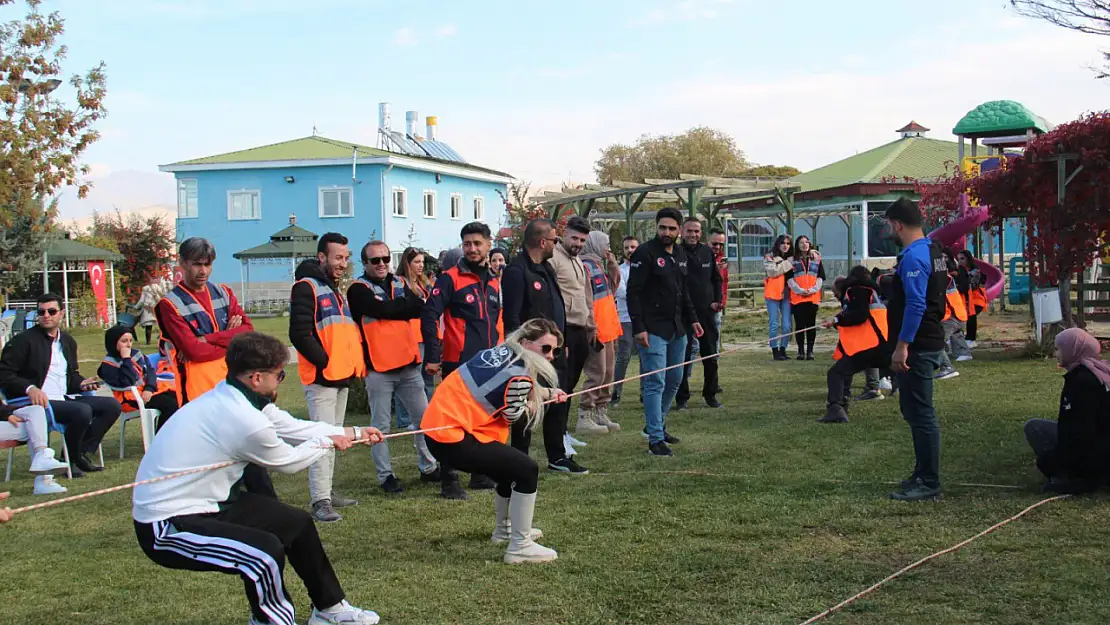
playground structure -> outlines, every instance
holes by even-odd
[[[1036,136],[1050,130],[1052,125],[1019,103],[1007,100],[986,102],[969,112],[952,129],[959,139],[959,166],[964,174],[971,177],[1006,166],[1007,156],[1024,147]],[[982,255],[980,230],[992,217],[989,206],[976,206],[965,192],[961,197],[960,213],[957,218],[929,233],[929,238],[957,252],[968,247],[968,235],[974,235],[980,244],[974,246],[978,256]],[[1006,286],[1006,273],[998,266],[979,257],[977,264],[985,279],[986,296],[989,303],[1003,296]],[[1016,276],[1014,273],[1019,262],[1024,264],[1024,258],[1016,257],[1010,259],[1011,296],[1010,303],[1025,303],[1030,295],[1028,276]],[[999,249],[1004,252],[1004,227],[999,231]],[[1000,265],[1006,267],[1005,253],[999,253]],[[980,143],[988,151],[984,156],[978,153]],[[965,146],[970,139],[970,155]]]

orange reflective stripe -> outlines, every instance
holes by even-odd
[[[377,319],[364,316],[360,321],[361,330],[375,371],[386,372],[420,362],[419,344],[416,338],[419,334],[419,320],[410,321]],[[393,278],[390,292],[370,281],[360,277],[356,281],[368,287],[376,299],[383,301],[404,297],[405,283],[398,277]],[[416,322],[414,334],[414,321]]]
[[[954,280],[950,276],[948,287],[946,291],[946,311],[943,320],[946,321],[952,318],[953,314],[960,322],[966,322],[968,318],[968,311],[964,299],[957,288]]]
[[[805,262],[794,261],[793,266],[794,273],[793,280],[796,285],[802,289],[807,290],[816,287],[818,283],[819,264],[811,261]],[[820,304],[823,294],[819,291],[810,295],[800,295],[796,293],[792,289],[788,289],[791,304],[810,303]]]
[[[786,283],[784,275],[780,275],[772,278],[765,278],[764,285],[764,297],[768,300],[779,301],[784,300],[786,288]]]
[[[306,278],[298,281],[309,284],[313,288],[315,309],[315,326],[317,335],[329,359],[322,373],[325,380],[332,381],[339,381],[354,377],[363,377],[365,373],[365,364],[361,349],[361,336],[358,327],[351,316],[350,310],[344,298],[329,286],[314,278]],[[314,384],[317,376],[317,368],[305,358],[298,358],[298,373],[303,384]]]

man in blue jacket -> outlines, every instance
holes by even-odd
[[[944,330],[942,324],[948,275],[941,248],[925,237],[923,230],[924,219],[919,207],[911,201],[902,197],[887,209],[885,217],[904,250],[899,255],[888,304],[889,316],[889,337],[898,336],[890,366],[898,378],[900,406],[903,417],[910,426],[916,460],[915,469],[910,478],[901,482],[900,490],[890,495],[894,499],[906,501],[937,500],[941,495],[939,472],[940,429],[933,405],[933,384],[935,372],[939,368],[944,347]]]

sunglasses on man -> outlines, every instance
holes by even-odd
[[[41,308],[37,309],[37,313],[42,316],[51,317],[59,313],[61,309],[55,308]]]
[[[383,257],[372,257],[367,259],[366,262],[371,265],[376,266],[382,264],[388,264],[391,260],[389,256]]]

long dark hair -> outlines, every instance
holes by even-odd
[[[422,272],[415,272],[410,264],[418,257],[424,255],[426,263],[429,255],[423,250],[418,248],[410,247],[405,249],[401,257],[400,275],[415,285],[426,291],[430,289],[432,285],[427,273],[427,268]]]
[[[793,248],[793,255],[796,260],[808,260],[801,257],[799,242],[804,238],[810,244],[806,254],[813,251],[813,245],[811,239],[805,235],[800,235],[795,238],[792,246]]]
[[[960,266],[959,257],[964,254],[968,260],[967,269],[975,269],[977,264],[976,262],[977,260],[976,256],[968,249],[964,249],[957,253],[956,263]]]
[[[770,252],[771,256],[783,257],[780,248],[783,242],[789,243],[791,247],[791,252],[793,249],[793,243],[790,236],[784,234],[776,238],[772,249]]]

